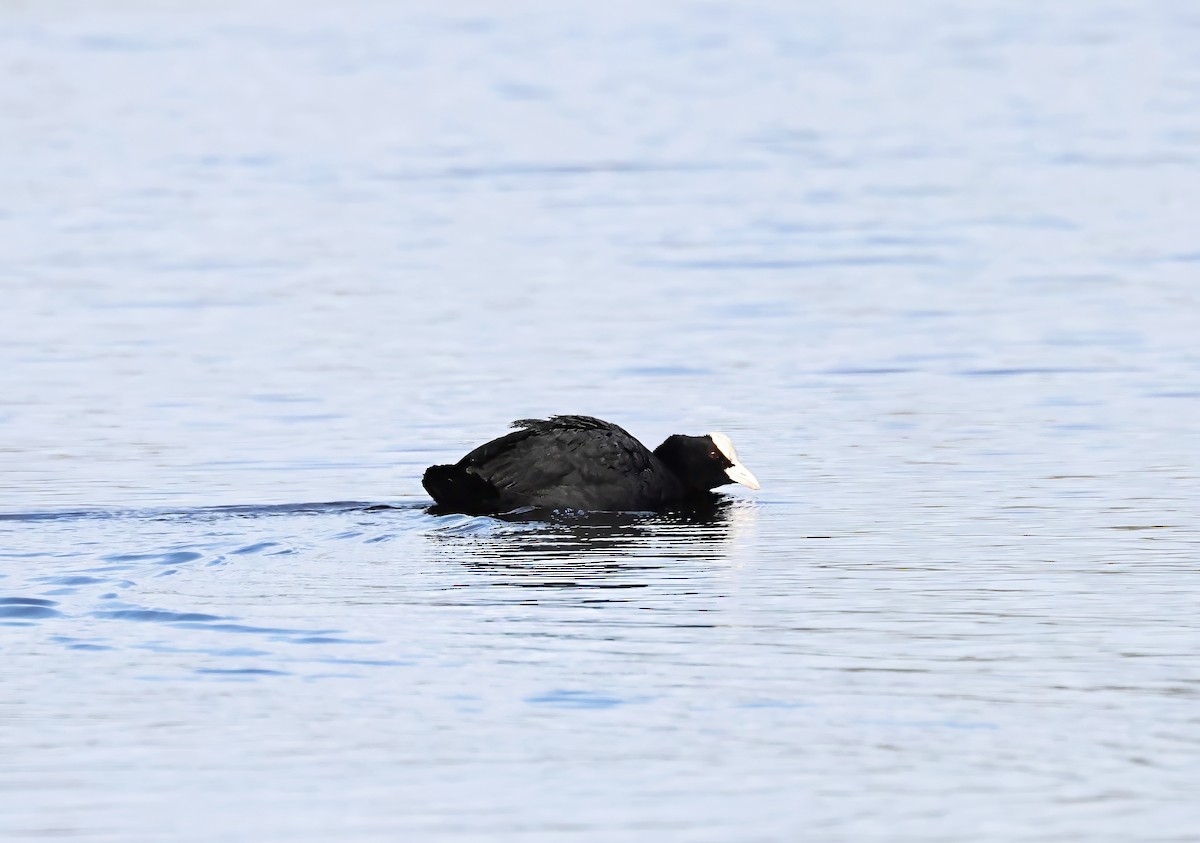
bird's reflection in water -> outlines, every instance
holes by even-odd
[[[459,516],[430,535],[470,570],[502,577],[503,584],[533,587],[641,588],[646,578],[636,576],[640,572],[649,575],[680,560],[719,561],[727,555],[732,541],[753,516],[754,504],[715,494],[697,503],[657,513],[577,513],[530,510],[484,518]]]

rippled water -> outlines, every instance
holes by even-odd
[[[1200,836],[1199,457],[1200,15],[1189,2],[1116,3],[582,4],[201,4],[178,8],[131,2],[6,4],[0,14],[0,292],[0,831],[6,839],[114,840],[1193,840]],[[511,418],[585,412],[619,422],[653,446],[670,432],[727,431],[764,490],[734,492],[713,512],[539,520],[429,516],[419,473],[503,431]]]

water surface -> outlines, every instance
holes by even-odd
[[[131,3],[7,5],[0,14],[0,292],[0,831],[7,840],[953,840],[1193,840],[1200,836],[1198,522],[1200,115],[1200,17],[1189,3],[807,3],[513,4],[233,3],[170,8]],[[609,417],[653,445],[672,432],[727,431],[763,485],[705,514],[536,520],[429,516],[419,473],[503,432],[509,420],[563,412]]]

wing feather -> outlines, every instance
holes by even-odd
[[[585,509],[620,508],[630,497],[630,485],[652,474],[656,459],[650,451],[621,427],[586,416],[556,416],[546,420],[523,420],[513,423],[519,430],[479,447],[462,459],[460,465],[488,481],[503,498],[518,505],[525,504]]]

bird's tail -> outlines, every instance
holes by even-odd
[[[496,511],[498,493],[494,486],[485,478],[458,465],[435,465],[428,468],[423,477],[422,484],[441,510],[448,512],[459,512],[469,514],[479,514]]]

